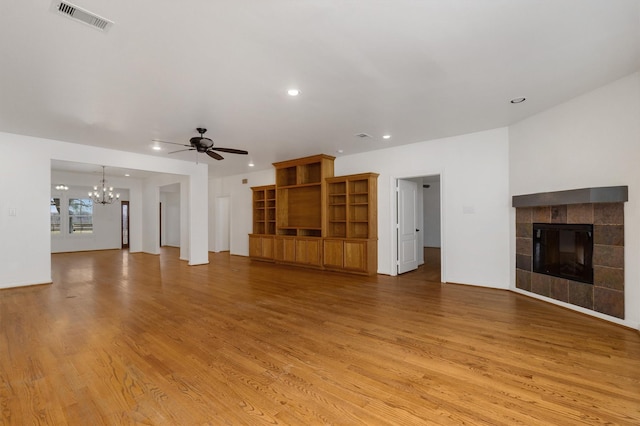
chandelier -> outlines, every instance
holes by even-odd
[[[94,204],[100,204],[104,205],[113,203],[115,199],[119,199],[120,195],[119,193],[113,193],[113,187],[108,187],[105,177],[105,166],[102,166],[102,178],[99,185],[93,186],[93,191],[90,191],[88,194],[91,198]]]

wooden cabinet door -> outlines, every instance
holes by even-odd
[[[253,235],[249,235],[249,253],[250,257],[261,257],[262,255],[262,241],[261,237]]]
[[[260,258],[274,260],[274,238],[271,236],[249,235],[249,253],[250,257],[256,258]]]
[[[274,238],[272,237],[262,237],[261,239],[261,243],[262,257],[268,259],[274,259]]]
[[[275,255],[275,259],[279,261],[286,262],[295,262],[295,237],[284,237],[280,236],[275,238],[274,249]]]
[[[367,246],[368,241],[362,241],[344,240],[344,268],[347,269],[362,272],[367,272],[368,259]]]
[[[295,251],[295,259],[296,263],[317,266],[322,266],[321,245],[321,239],[312,239],[296,238]]]
[[[344,265],[343,264],[344,253],[343,244],[343,240],[338,240],[324,239],[324,246],[323,261],[325,266],[329,268],[337,268],[342,269]]]

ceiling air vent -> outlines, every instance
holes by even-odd
[[[355,135],[356,137],[361,138],[370,138],[372,137],[368,134],[364,133],[359,133]]]
[[[52,5],[53,10],[60,14],[68,17],[74,20],[81,22],[101,31],[106,32],[113,24],[113,22],[70,3],[63,1],[53,0]]]

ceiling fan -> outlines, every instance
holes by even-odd
[[[217,151],[229,153],[246,155],[249,151],[231,148],[215,147],[212,139],[203,136],[207,132],[207,128],[198,128],[196,129],[200,136],[190,138],[190,145],[182,144],[154,139],[154,141],[188,147],[189,148],[170,152],[169,154],[186,151],[191,151],[195,150],[199,153],[206,153],[208,156],[217,160],[222,160],[225,158],[216,152]]]

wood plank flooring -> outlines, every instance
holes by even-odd
[[[640,424],[640,335],[634,331],[511,292],[434,282],[423,279],[434,271],[396,276],[361,277],[279,266],[224,254],[210,254],[210,265],[190,266],[178,259],[178,249],[163,248],[161,256],[114,251],[52,254],[54,284],[0,291],[0,425],[81,425],[304,425],[325,424],[348,425],[551,425]]]

